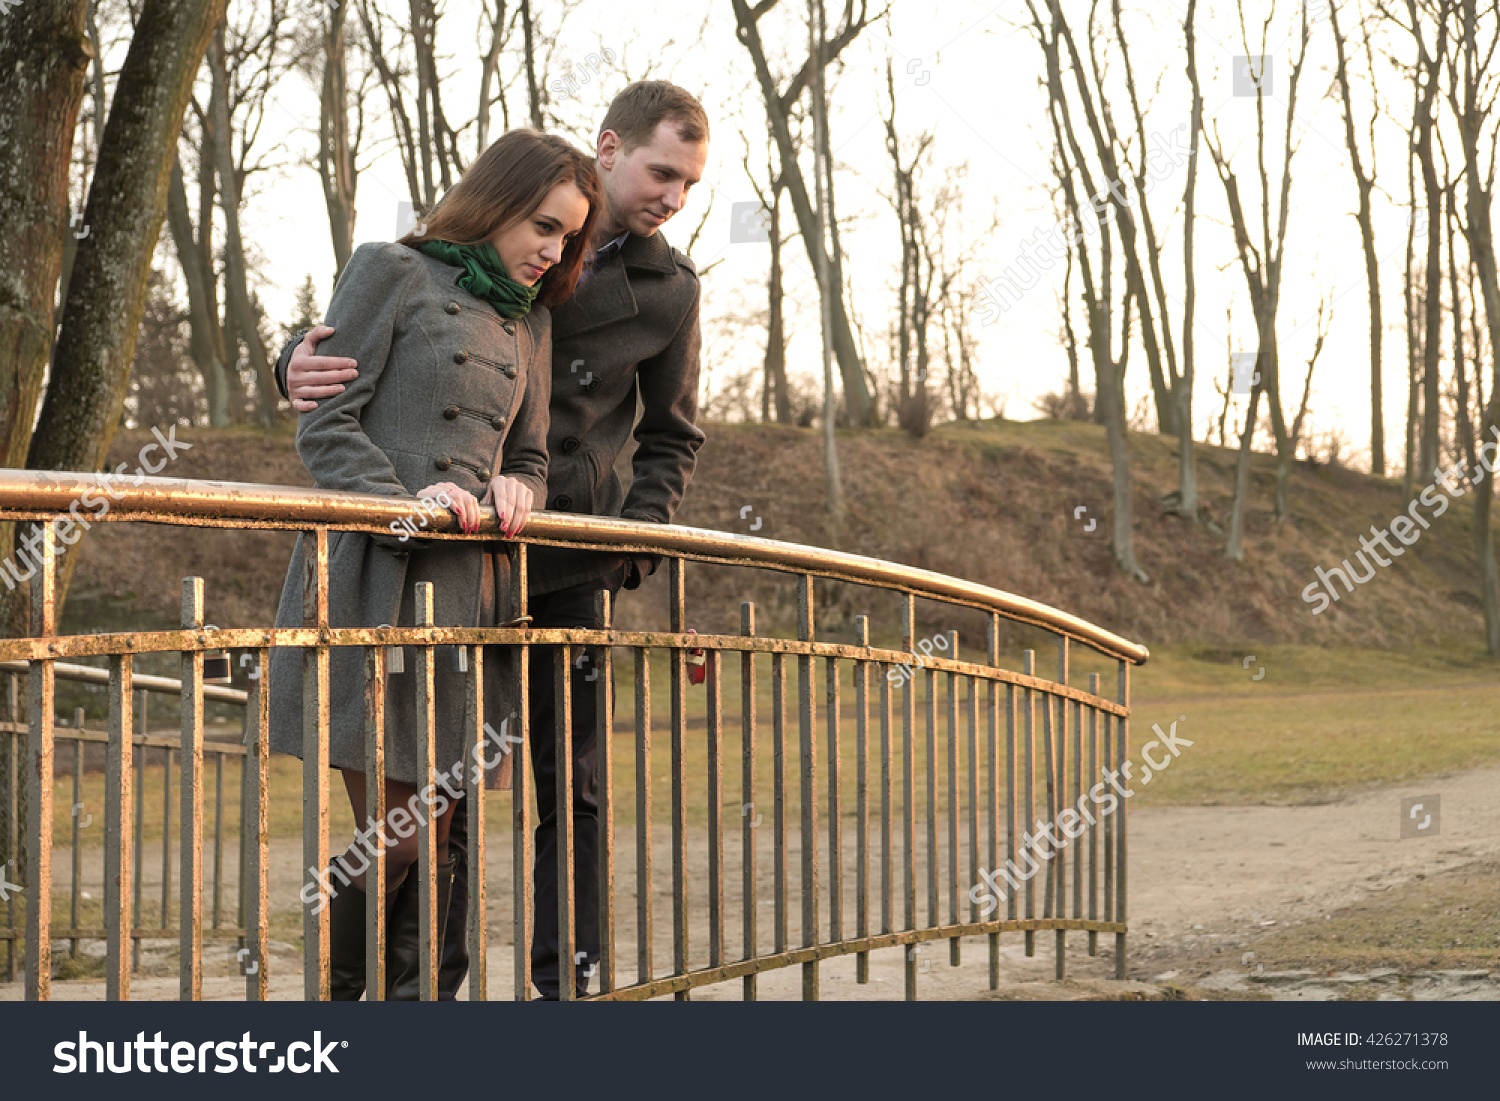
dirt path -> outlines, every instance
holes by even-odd
[[[1130,818],[1130,975],[1139,981],[1152,979],[1159,959],[1241,943],[1272,927],[1320,920],[1340,908],[1423,876],[1500,855],[1500,769],[1479,769],[1361,792],[1332,803],[1315,806],[1170,807],[1133,809]],[[1054,982],[1053,935],[1042,933],[1034,957],[1026,958],[1019,933],[1002,936],[1001,996],[1046,999],[1085,997],[1122,988],[1113,982],[1112,937],[1102,937],[1099,957],[1087,957],[1085,934],[1069,935],[1069,982]],[[925,999],[974,999],[990,995],[984,938],[973,938],[962,945],[963,966],[950,968],[948,946],[937,942],[919,950],[919,996]],[[510,837],[492,832],[488,850],[491,997],[512,995]],[[896,949],[871,954],[871,983],[856,985],[853,957],[821,964],[822,996],[829,999],[900,999],[904,993],[902,952]],[[635,976],[636,936],[634,847],[629,833],[617,832],[618,980],[625,983]],[[671,968],[671,837],[660,828],[653,836],[654,958],[658,976]],[[692,966],[707,965],[707,835],[697,830],[689,838]],[[272,901],[283,919],[276,935],[292,938],[299,927],[295,914],[300,842],[278,841],[273,847]],[[741,870],[737,827],[725,838],[725,905],[728,958],[741,955]],[[1398,836],[1402,797],[1441,795],[1441,834],[1403,842]],[[205,996],[242,998],[242,981],[234,977],[232,947],[212,947],[205,962]],[[772,944],[772,841],[768,830],[759,838],[758,911],[762,951]],[[271,964],[273,997],[301,997],[300,954],[289,942],[277,941]],[[136,977],[133,995],[139,999],[176,997],[174,947],[165,942],[146,955],[159,958],[164,974]],[[797,833],[788,837],[788,943],[801,944]],[[800,968],[760,976],[759,993],[762,999],[800,998]],[[854,932],[853,821],[845,828],[845,931]],[[56,1000],[100,998],[102,981],[54,981]],[[100,897],[100,851],[84,851],[83,888]],[[739,999],[739,980],[693,993],[701,1000]],[[145,894],[160,893],[160,862],[147,851]],[[69,852],[59,848],[53,858],[57,883],[69,882]],[[21,983],[0,984],[0,1001],[22,998]],[[947,916],[946,852],[943,848],[942,915]],[[919,886],[919,919],[926,914],[925,887]],[[226,891],[226,913],[234,912],[233,884]],[[66,953],[66,942],[55,942],[54,958]],[[84,953],[102,952],[102,945],[89,943]],[[827,900],[820,910],[826,936]]]

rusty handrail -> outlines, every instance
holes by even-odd
[[[842,551],[695,528],[561,513],[534,512],[524,532],[525,542],[672,554],[680,557],[806,573],[965,604],[1064,635],[1112,657],[1140,665],[1149,659],[1149,649],[1060,609],[998,589],[927,570]],[[412,516],[415,500],[283,486],[204,480],[142,478],[112,483],[110,508],[104,519],[209,526],[300,529],[319,524],[346,530],[387,532],[391,523]],[[86,493],[105,498],[107,482],[97,474],[0,469],[0,519],[43,519],[65,511]],[[441,515],[430,520],[422,534],[463,539],[496,539],[494,509],[484,506],[479,532],[467,535],[457,532],[454,517]]]

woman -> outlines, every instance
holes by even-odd
[[[535,500],[545,500],[550,366],[550,307],[568,298],[576,286],[592,224],[604,201],[592,159],[558,137],[517,129],[493,142],[416,231],[393,243],[369,243],[356,250],[334,291],[326,322],[338,330],[322,347],[360,362],[360,377],[298,421],[297,450],[320,488],[449,502],[463,532],[477,531],[481,504],[494,505],[504,537],[522,530]],[[384,844],[387,873],[388,999],[415,1000],[418,984],[416,841],[409,816],[431,814],[437,849],[438,931],[444,927],[453,867],[446,850],[453,804],[440,793],[419,803],[414,663],[406,673],[387,676],[385,797],[390,827],[368,832],[327,870],[309,869],[331,892],[331,997],[357,1001],[365,980],[365,879],[373,844]],[[432,581],[436,626],[492,626],[508,619],[509,563],[499,544],[411,539],[423,516],[413,509],[413,524],[393,526],[393,534],[331,533],[329,541],[329,623],[335,627],[412,626],[415,584]],[[363,649],[344,647],[331,650],[329,762],[341,772],[357,823],[366,821]],[[434,677],[436,770],[471,767],[461,729],[466,677],[455,670],[457,649],[439,648]],[[275,648],[271,664],[272,750],[302,756],[302,649]],[[303,539],[288,568],[277,617],[279,628],[303,625]],[[485,708],[498,725],[513,686],[499,648],[485,654]],[[323,905],[310,881],[302,901]]]

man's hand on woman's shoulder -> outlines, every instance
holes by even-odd
[[[358,363],[348,357],[322,356],[317,354],[318,344],[337,330],[327,325],[319,325],[310,330],[293,352],[287,368],[287,391],[293,408],[300,412],[309,412],[317,407],[317,399],[332,397],[345,391],[344,384],[358,377]]]

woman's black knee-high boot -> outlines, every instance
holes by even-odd
[[[387,1001],[420,1000],[420,942],[419,938],[420,906],[416,867],[411,867],[388,910],[387,947]],[[438,940],[438,957],[441,962],[443,946],[443,932],[447,922],[456,859],[450,858],[449,862],[435,866],[435,879],[437,920],[434,932]]]
[[[330,922],[330,999],[336,1001],[358,1001],[363,994],[366,984],[366,894],[351,883],[340,886],[335,882],[329,904]],[[335,857],[335,865],[343,864]]]

